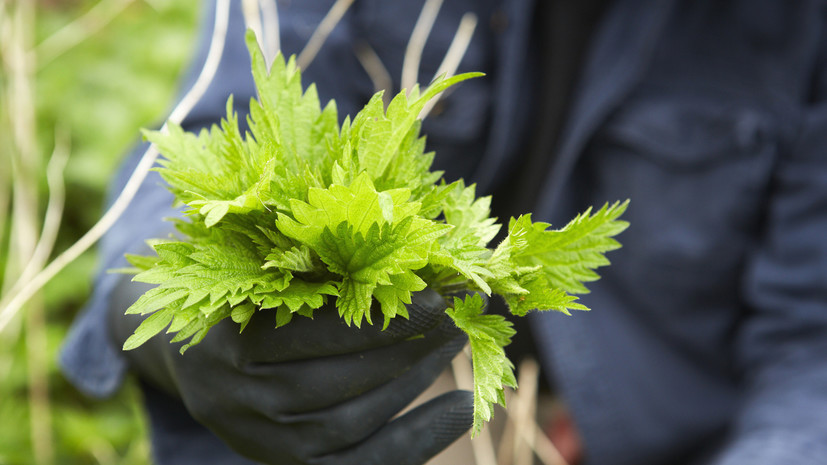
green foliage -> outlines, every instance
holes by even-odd
[[[532,310],[587,310],[571,293],[587,292],[582,283],[596,279],[594,268],[608,264],[603,254],[620,246],[611,238],[627,226],[619,219],[627,203],[605,206],[593,215],[588,210],[561,230],[550,230],[547,223],[532,223],[530,214],[511,220],[507,238],[493,250],[487,247],[501,228],[490,215],[490,197],[477,198],[474,186],[440,181],[441,173],[429,171],[433,155],[425,153],[417,116],[428,101],[453,84],[478,75],[470,74],[438,79],[421,93],[418,89],[395,96],[385,111],[379,93],[355,117],[339,126],[334,102],[322,109],[313,85],[303,92],[295,62],[278,56],[268,74],[252,32],[247,36],[259,98],[250,103],[249,134],[242,135],[230,101],[227,118],[196,136],[173,126],[168,133],[146,132],[147,138],[157,144],[165,158],[159,171],[186,210],[188,220],[176,223],[183,238],[153,241],[157,258],[132,258],[133,265],[142,270],[134,280],[159,285],[137,301],[127,313],[151,314],[125,344],[131,350],[166,328],[185,349],[201,341],[212,325],[229,316],[243,328],[258,309],[276,309],[274,326],[286,325],[296,314],[307,317],[332,300],[347,325],[371,324],[371,302],[378,301],[386,328],[391,318],[407,315],[405,304],[411,303],[411,293],[429,287],[442,292],[458,289],[501,294],[516,316]],[[475,373],[475,431],[491,416],[493,403],[504,403],[503,386],[516,387],[512,366],[503,349],[515,332],[503,316],[482,314],[484,306],[479,294],[455,300],[447,315],[469,336]]]
[[[3,207],[5,193],[17,182],[39,188],[39,208],[25,213],[41,219],[46,201],[45,164],[55,144],[55,133],[58,128],[70,135],[69,161],[65,171],[66,201],[55,252],[64,250],[92,226],[100,216],[105,189],[124,153],[135,143],[137,130],[163,117],[174,95],[179,73],[191,54],[198,11],[189,0],[164,0],[149,2],[108,2],[108,11],[123,11],[110,17],[99,9],[83,23],[74,24],[74,38],[83,39],[55,58],[37,45],[102,2],[83,0],[67,2],[45,1],[3,2],[5,32],[11,32],[15,4],[31,4],[34,10],[31,53],[37,66],[27,83],[33,87],[34,106],[29,108],[34,114],[36,156],[26,159],[38,172],[30,179],[11,179],[10,156],[15,151],[12,124],[10,74],[0,71],[0,281],[8,288],[17,277],[14,264],[16,243],[10,238],[11,212]],[[62,377],[56,360],[71,321],[88,298],[92,273],[98,264],[92,251],[75,261],[49,283],[41,294],[42,300],[46,338],[43,345],[30,332],[32,327],[21,318],[0,332],[0,464],[54,463],[71,465],[102,464],[137,465],[151,463],[139,390],[131,382],[110,400],[88,400]],[[38,416],[50,430],[53,461],[38,462],[32,435],[41,434],[30,427]],[[40,376],[48,381],[48,403],[32,393],[33,385]],[[13,34],[4,37],[3,50],[12,50]],[[10,55],[1,58],[10,64]]]

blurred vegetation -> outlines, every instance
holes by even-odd
[[[88,230],[101,215],[104,191],[121,158],[138,138],[138,128],[159,125],[172,105],[179,76],[192,53],[200,3],[189,0],[0,0],[0,233],[0,284],[6,292],[14,283],[29,258],[42,225],[49,194],[46,178],[46,165],[57,143],[70,154],[64,171],[65,205],[54,250],[60,253]],[[146,428],[136,387],[129,383],[115,398],[103,401],[88,400],[64,380],[57,367],[57,354],[71,322],[88,297],[95,264],[94,254],[90,251],[63,271],[0,335],[0,464],[145,464],[150,462]]]

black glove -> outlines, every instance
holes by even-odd
[[[451,391],[397,418],[390,420],[433,382],[467,341],[465,337],[444,314],[445,300],[430,289],[415,294],[408,308],[411,319],[395,318],[385,332],[368,324],[359,329],[344,324],[332,304],[316,310],[314,320],[298,317],[286,326],[275,330],[275,311],[258,311],[242,334],[237,325],[228,319],[213,327],[204,340],[181,356],[178,344],[169,344],[170,337],[156,336],[137,349],[126,353],[134,370],[145,379],[180,398],[194,418],[206,426],[238,453],[257,461],[280,465],[306,464],[359,465],[422,464],[453,442],[473,425],[473,396],[467,391]],[[116,291],[108,324],[116,342],[121,345],[140,323],[140,317],[124,316],[123,311],[149,287],[123,279]]]

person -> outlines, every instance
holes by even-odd
[[[726,0],[506,0],[462,1],[445,1],[423,52],[419,79],[426,83],[437,69],[462,14],[471,10],[481,20],[459,69],[487,72],[487,77],[462,83],[422,125],[438,169],[478,184],[478,193],[494,193],[494,213],[502,217],[531,210],[536,218],[559,226],[590,205],[630,198],[622,244],[582,302],[595,310],[570,317],[549,313],[530,314],[530,333],[549,379],[567,403],[583,446],[583,464],[756,465],[827,464],[827,208],[827,4],[818,1]],[[403,326],[396,335],[346,333],[344,347],[321,346],[318,352],[275,356],[257,349],[293,347],[309,335],[298,327],[280,339],[265,331],[242,335],[221,327],[183,357],[172,357],[175,347],[125,355],[118,350],[119,323],[106,316],[124,310],[137,291],[116,277],[100,275],[90,306],[74,325],[61,355],[64,372],[83,391],[102,396],[114,391],[130,365],[140,375],[152,424],[154,453],[159,464],[250,463],[238,453],[266,463],[422,463],[469,427],[468,394],[453,392],[392,422],[393,411],[429,382],[463,342],[438,318],[440,299],[424,294],[416,300],[417,329]],[[405,47],[423,2],[356,1],[304,73],[304,82],[316,82],[323,100],[335,97],[341,114],[354,114],[374,90],[354,51],[354,43],[369,43],[398,83]],[[237,105],[253,95],[239,2],[234,2],[226,49],[215,81],[184,124],[189,130],[209,125],[223,115],[226,96],[235,93]],[[147,182],[130,212],[101,244],[102,269],[111,267],[143,240],[165,233],[158,213],[175,214],[156,179]],[[314,0],[279,5],[283,51],[297,54],[333,1]],[[340,362],[368,382],[346,380],[346,395],[321,371]],[[354,355],[388,351],[406,360],[393,374],[380,356],[373,364],[353,364]],[[416,346],[404,335],[425,329],[427,337]],[[387,386],[413,386],[398,399]],[[342,328],[331,322],[321,331],[339,335]]]

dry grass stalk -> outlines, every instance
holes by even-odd
[[[242,0],[242,11],[244,18],[246,28],[252,30],[258,41],[259,46],[262,50],[266,60],[271,58],[270,52],[264,47],[263,40],[264,34],[260,7],[258,0]]]
[[[460,63],[466,52],[469,45],[477,24],[477,18],[475,14],[469,12],[463,15],[460,24],[449,48],[434,77],[434,79],[441,75],[448,77],[454,75]],[[425,104],[419,115],[419,119],[425,119],[432,109],[442,96],[443,92]]]
[[[408,42],[403,60],[403,65],[401,75],[401,89],[406,89],[409,93],[418,80],[421,57],[423,53],[425,44],[429,35],[442,4],[444,0],[426,0],[421,11]]]
[[[537,399],[540,371],[537,362],[529,358],[520,364],[518,381],[519,389],[515,391],[508,391],[507,401],[511,407],[506,412],[508,416],[508,422],[503,433],[498,449],[498,465],[533,465],[535,456],[544,465],[569,465],[536,422]]]
[[[391,95],[393,83],[391,75],[373,48],[365,41],[361,41],[354,45],[354,53],[371,80],[374,87],[374,92],[384,91],[383,96],[383,101],[385,108],[389,105],[392,95]]]
[[[44,218],[42,230],[31,255],[27,261],[25,267],[14,284],[7,292],[11,294],[15,294],[42,269],[49,257],[56,241],[64,209],[65,195],[65,188],[63,178],[63,172],[69,157],[70,136],[66,130],[58,128],[56,130],[54,150],[47,166],[47,181],[49,189],[49,198]]]
[[[264,45],[263,50],[269,51],[272,56],[267,59],[271,59],[280,49],[280,30],[277,0],[260,0],[261,12],[262,12],[264,36],[262,39]]]
[[[513,465],[532,465],[533,452],[536,443],[534,435],[528,434],[527,430],[535,420],[537,404],[537,395],[539,376],[539,365],[532,359],[526,359],[520,364],[518,384],[520,388],[517,394],[513,407],[514,442],[519,446],[514,448],[513,455]]]
[[[314,31],[307,43],[296,59],[297,66],[303,70],[307,69],[330,34],[352,4],[354,0],[337,0]]]
[[[279,50],[280,46],[277,5],[275,0],[242,0],[242,9],[246,28],[252,30],[256,36],[259,47],[262,51],[268,68],[272,63],[273,59]]]
[[[10,181],[12,185],[11,233],[8,249],[4,287],[23,272],[24,264],[30,263],[37,249],[38,221],[36,216],[38,209],[38,193],[40,160],[37,146],[34,89],[34,71],[36,64],[31,49],[34,32],[35,11],[33,3],[26,0],[19,0],[14,4],[10,20],[4,20],[4,27],[9,27],[7,42],[3,48],[3,64],[8,77],[8,86],[6,92],[8,120],[12,134],[9,157],[13,175]],[[26,335],[25,356],[28,383],[29,429],[34,462],[38,465],[50,465],[54,463],[54,448],[49,390],[45,309],[40,300],[36,299],[30,303],[24,324]]]

